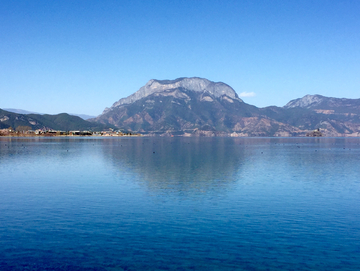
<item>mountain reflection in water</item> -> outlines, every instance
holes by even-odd
[[[240,171],[246,157],[245,149],[241,144],[240,140],[224,138],[131,138],[129,139],[115,140],[109,139],[107,143],[102,145],[103,153],[106,158],[111,160],[113,166],[117,168],[119,176],[128,170],[132,171],[138,175],[138,179],[150,189],[163,190],[190,191],[204,192],[209,189],[215,189],[226,188],[228,184],[236,181],[236,174]]]

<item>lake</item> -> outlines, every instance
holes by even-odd
[[[168,138],[134,137],[103,138],[99,137],[11,138],[1,137],[0,142],[0,270],[360,270],[360,138]]]

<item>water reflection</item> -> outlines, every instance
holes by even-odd
[[[110,139],[102,144],[104,157],[111,160],[112,164],[119,169],[120,175],[126,170],[130,170],[138,174],[140,181],[151,189],[171,190],[182,191],[206,191],[210,189],[216,189],[223,188],[236,181],[236,174],[241,170],[241,166],[244,162],[246,155],[246,151],[240,140],[227,138],[131,138],[130,139],[114,140]]]
[[[358,177],[357,165],[359,158],[360,138],[144,138],[87,138],[72,137],[63,138],[54,138],[0,138],[0,161],[2,169],[11,168],[35,168],[44,175],[53,175],[55,170],[62,174],[85,176],[89,179],[95,178],[94,172],[99,180],[103,180],[109,176],[138,183],[145,187],[154,191],[183,192],[198,192],[221,191],[234,189],[235,185],[266,181],[270,182],[287,180],[319,182],[331,180],[334,174],[342,174],[345,180]]]
[[[347,174],[351,177],[357,176],[354,166],[358,162],[359,138],[126,138],[118,140],[110,139],[105,141],[101,144],[104,157],[117,169],[119,177],[128,172],[134,172],[139,177],[135,179],[150,189],[158,191],[195,192],[204,192],[236,189],[235,184],[246,184],[268,180],[262,184],[270,184],[275,181],[282,182],[286,180],[292,180],[298,182],[316,182],[331,181],[333,174]]]

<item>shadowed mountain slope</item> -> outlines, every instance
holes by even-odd
[[[28,126],[35,130],[36,129],[46,128],[47,129],[62,130],[66,131],[71,130],[90,130],[97,131],[105,129],[109,126],[108,125],[100,124],[99,123],[86,121],[79,117],[70,115],[65,113],[55,115],[23,114],[19,114],[7,111],[0,109],[0,128],[7,128],[11,127],[15,129],[16,127],[21,126]]]

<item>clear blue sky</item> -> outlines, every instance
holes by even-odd
[[[238,93],[253,93],[254,97],[242,97],[245,102],[261,107],[272,105],[283,106],[290,100],[309,94],[318,94],[335,97],[360,98],[360,1],[285,0],[271,1],[192,0],[140,1],[135,0],[123,1],[82,1],[50,0],[21,1],[0,0],[0,108],[16,108],[53,114],[63,112],[97,115],[116,101],[133,93],[151,79],[171,79],[196,76],[227,83]]]

